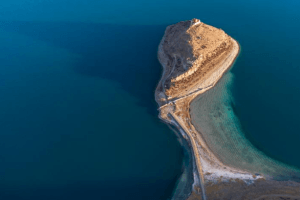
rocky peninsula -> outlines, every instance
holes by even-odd
[[[222,30],[206,24],[197,19],[188,20],[167,27],[158,49],[158,58],[163,68],[163,73],[155,92],[155,99],[159,106],[159,118],[166,123],[176,127],[178,130],[187,141],[193,155],[193,187],[185,199],[256,199],[300,199],[300,184],[296,182],[267,180],[264,175],[254,174],[243,170],[225,166],[211,150],[202,137],[202,133],[193,126],[190,115],[190,104],[195,98],[211,88],[221,79],[223,74],[231,67],[238,55],[240,50],[239,44]]]

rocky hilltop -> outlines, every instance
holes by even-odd
[[[238,53],[238,43],[230,37],[222,30],[203,23],[198,20],[199,19],[194,19],[190,21],[180,22],[174,25],[169,26],[165,31],[165,35],[159,47],[158,57],[164,68],[164,74],[162,78],[164,81],[157,94],[161,98],[157,99],[162,105],[171,99],[179,98],[196,91],[200,88],[205,88],[212,84],[220,73],[224,70],[223,63],[227,59],[232,55],[236,56]]]
[[[197,19],[185,21],[167,27],[158,49],[158,58],[163,68],[163,74],[155,92],[155,99],[159,106],[159,118],[166,123],[172,125],[177,128],[183,138],[185,138],[192,153],[193,169],[193,180],[186,181],[185,186],[181,181],[182,192],[177,192],[172,199],[205,199],[288,199],[300,199],[300,184],[295,182],[289,181],[283,182],[270,180],[266,180],[264,176],[237,169],[224,165],[210,149],[204,140],[201,133],[193,126],[190,115],[190,104],[193,99],[211,88],[219,81],[222,76],[231,66],[235,60],[239,52],[239,44],[222,30],[206,24]],[[189,187],[191,181],[193,183],[192,187]]]

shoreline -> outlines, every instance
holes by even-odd
[[[218,177],[223,176],[223,178],[238,178],[243,179],[247,181],[249,180],[254,181],[263,178],[263,176],[257,176],[253,179],[253,173],[239,169],[234,168],[226,165],[221,162],[214,153],[209,147],[204,140],[202,136],[202,133],[197,130],[193,125],[190,119],[189,124],[193,131],[197,133],[196,138],[191,135],[190,132],[186,126],[184,121],[180,118],[176,117],[176,115],[172,112],[168,113],[172,116],[171,122],[166,122],[175,125],[179,131],[185,139],[192,143],[192,148],[194,160],[200,159],[197,163],[197,169],[193,174],[202,174],[197,176],[198,180],[213,180],[207,176],[203,173],[209,173],[211,176],[211,170],[212,166],[208,163],[212,161],[212,160],[222,167],[226,167],[227,170],[222,169],[216,170],[222,173]],[[223,69],[214,80],[212,85],[202,90],[195,92],[184,97],[185,98],[192,96],[189,100],[188,107],[190,113],[190,103],[197,97],[202,94],[211,89],[220,81],[224,74],[231,70],[240,52],[240,47],[237,41],[233,39],[237,46],[237,52],[235,56],[230,60],[232,62],[221,64],[227,66],[223,68]],[[201,151],[206,150],[209,155],[202,156]],[[198,185],[200,181],[196,181],[198,182],[193,185]],[[227,58],[230,58],[232,54]],[[210,167],[210,170],[206,169]],[[228,61],[226,59],[224,62]],[[239,175],[242,174],[242,176]]]
[[[215,157],[216,161],[223,167],[227,167],[225,168],[230,170],[225,170],[223,169],[219,171],[225,172],[226,173],[224,174],[222,172],[223,178],[227,179],[225,178],[227,177],[223,175],[226,175],[230,178],[239,178],[241,179],[254,181],[266,177],[260,176],[256,176],[256,178],[253,178],[253,174],[250,172],[232,167],[230,167],[222,163],[220,160],[210,148],[203,138],[202,133],[194,127],[194,126],[191,120],[190,122],[191,124],[195,130],[198,134],[198,136],[200,135],[203,142],[203,144],[202,145],[211,153],[210,157],[211,156]],[[241,50],[241,48],[239,44],[236,40],[232,39],[237,43],[238,49],[237,53],[230,64],[228,66],[222,73],[215,81],[212,86],[208,88],[204,91],[203,92],[196,95],[190,100],[189,105],[189,114],[190,112],[190,105],[195,99],[196,98],[203,94],[207,91],[213,88],[222,79],[224,74],[225,74],[231,70],[240,54]],[[202,157],[202,165],[207,163]],[[212,171],[210,170],[204,169],[203,172],[207,172],[211,174],[209,171]],[[225,174],[227,173],[226,172],[231,171],[233,174]],[[212,179],[207,176],[205,176],[206,181],[207,179]],[[206,166],[203,168],[211,168],[211,166]],[[247,176],[240,176],[241,173]],[[198,147],[198,149],[200,148],[202,147]],[[240,175],[237,175],[238,172],[239,174]],[[235,174],[238,176],[236,176],[234,175]]]
[[[204,200],[205,198],[205,180],[215,181],[216,177],[217,179],[222,176],[226,179],[238,178],[244,180],[248,182],[263,178],[262,176],[258,176],[254,177],[251,173],[226,166],[218,159],[210,149],[199,132],[195,129],[190,119],[188,123],[190,127],[190,130],[186,127],[185,122],[176,116],[171,110],[175,108],[170,108],[169,103],[162,104],[158,99],[160,97],[158,93],[159,88],[165,81],[164,77],[166,74],[166,62],[164,58],[165,56],[162,47],[164,41],[166,36],[164,35],[160,43],[158,50],[158,58],[163,68],[163,71],[155,92],[155,99],[159,106],[158,110],[160,111],[159,117],[163,122],[167,124],[171,124],[177,128],[183,138],[185,138],[191,146],[190,146],[193,157],[192,159],[196,165],[193,168],[194,179],[193,184],[193,191],[196,193],[201,195]],[[186,99],[188,99],[188,109],[190,112],[190,103],[197,97],[212,88],[218,83],[225,73],[226,73],[231,69],[240,53],[241,49],[239,44],[236,40],[232,39],[235,47],[229,55],[221,64],[221,70],[214,71],[213,76],[213,80],[207,80],[211,82],[208,87],[204,88],[200,88],[185,96],[179,99],[176,99],[175,102]],[[168,121],[168,117],[162,115],[169,115],[172,119]],[[191,128],[195,132],[194,136],[190,132]],[[213,169],[211,168],[217,163],[217,167],[215,166],[213,171],[208,169]],[[201,187],[201,191],[196,189],[197,187]],[[163,110],[167,110],[167,112],[163,114]],[[223,170],[225,166],[226,170]]]
[[[181,199],[185,200],[186,199],[191,195],[192,191],[192,186],[194,182],[195,161],[195,160],[194,156],[192,151],[191,153],[191,146],[190,141],[185,139],[181,133],[179,133],[178,129],[174,126],[170,124],[166,124],[175,134],[177,137],[182,147],[184,152],[183,165],[182,165],[184,169],[182,173],[178,179],[176,183],[176,185],[171,196],[171,199],[181,200]]]
[[[294,182],[290,183],[278,183],[271,180],[266,180],[265,175],[255,174],[243,169],[226,165],[222,162],[205,141],[203,135],[203,131],[196,129],[192,122],[190,106],[194,99],[216,86],[226,73],[232,69],[241,51],[241,47],[238,42],[221,30],[205,24],[196,19],[188,21],[180,22],[177,24],[168,26],[158,48],[158,58],[163,70],[161,77],[155,91],[155,100],[159,106],[159,117],[163,122],[176,128],[175,134],[179,134],[179,139],[184,138],[191,153],[191,160],[193,163],[193,179],[192,190],[188,200],[197,199],[205,200],[213,196],[218,192],[224,196],[228,194],[222,193],[223,189],[229,190],[233,194],[239,191],[233,188],[246,188],[252,192],[256,190],[260,192],[255,195],[266,194],[260,189],[267,188],[272,189],[274,194],[281,190],[284,193],[283,187],[289,184],[290,189],[294,189],[298,186]],[[264,187],[259,189],[255,187],[256,183]],[[181,176],[177,183],[181,183]],[[276,188],[279,184],[281,189]],[[245,189],[241,194],[248,191]],[[173,195],[177,194],[175,190]],[[177,198],[173,196],[172,199]]]

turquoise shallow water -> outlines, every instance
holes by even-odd
[[[291,179],[299,181],[300,160],[298,155],[300,138],[298,113],[300,108],[298,104],[300,96],[299,80],[296,76],[299,72],[299,59],[296,55],[299,49],[300,40],[298,36],[300,31],[296,25],[299,21],[299,14],[294,10],[298,5],[294,2],[285,3],[277,0],[268,7],[264,3],[256,9],[256,15],[247,16],[241,15],[244,19],[243,28],[233,29],[231,35],[241,43],[242,51],[233,68],[214,89],[196,100],[192,105],[194,124],[210,135],[207,139],[208,143],[216,143],[213,148],[220,154],[220,158],[226,163],[246,169],[253,172],[262,173],[272,176],[277,179]],[[267,15],[259,11],[265,7]],[[282,12],[274,12],[275,8]],[[225,138],[216,137],[220,135]],[[227,153],[224,149],[228,149]]]
[[[300,168],[294,167],[274,159],[259,149],[247,138],[250,133],[244,131],[246,130],[243,126],[243,122],[239,119],[236,113],[236,102],[232,93],[233,86],[235,83],[235,75],[231,72],[227,72],[214,88],[199,96],[191,103],[191,112],[192,122],[198,131],[199,130],[202,134],[204,139],[210,148],[220,160],[222,162],[226,165],[248,171],[254,174],[264,174],[268,178],[272,178],[278,180],[291,180],[300,181]],[[270,142],[274,142],[272,138],[266,136],[264,139]],[[273,137],[277,136],[275,132]],[[279,146],[283,146],[281,143]]]
[[[300,16],[294,9],[300,6],[295,2],[288,2],[276,1],[269,5],[263,4],[256,9],[256,14],[250,16],[240,15],[244,19],[243,28],[233,29],[231,35],[241,43],[242,51],[230,73],[228,73],[215,89],[204,95],[203,99],[194,102],[194,119],[199,128],[203,124],[202,128],[213,135],[217,132],[224,134],[224,139],[219,142],[220,138],[210,138],[212,143],[216,142],[223,145],[215,147],[227,149],[228,145],[232,145],[231,153],[223,154],[224,161],[230,163],[230,158],[237,156],[236,161],[240,160],[243,162],[231,162],[232,165],[239,166],[254,172],[269,174],[278,179],[288,179],[299,180],[300,159],[298,154],[300,150],[298,145],[300,140],[298,112],[300,108],[298,104],[300,96],[299,78],[295,75],[299,73],[299,59],[298,55],[300,40],[298,36],[300,31],[298,25]],[[214,106],[206,102],[207,106],[202,105],[205,97],[209,101],[213,98]],[[260,12],[263,7],[266,13]],[[225,140],[232,137],[230,141]],[[269,159],[273,160],[271,165]]]
[[[298,156],[299,149],[298,104],[300,95],[298,74],[299,70],[299,2],[278,0],[228,1],[215,0],[209,1],[138,1],[134,0],[126,1],[64,0],[58,1],[12,0],[2,2],[0,9],[0,97],[0,195],[1,199],[147,199],[152,200],[169,198],[182,171],[183,159],[183,151],[174,133],[157,119],[156,105],[153,95],[156,84],[160,76],[161,68],[156,57],[157,47],[167,25],[196,17],[209,24],[221,28],[240,42],[243,50],[232,72],[234,78],[229,89],[230,99],[234,101],[231,112],[242,128],[243,138],[267,156],[296,167],[300,166]]]

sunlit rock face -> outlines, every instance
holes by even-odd
[[[219,63],[231,53],[235,45],[233,39],[224,32],[223,30],[213,27],[202,22],[198,19],[194,19],[189,21],[180,22],[167,28],[165,33],[165,37],[161,46],[159,58],[162,62],[165,62],[167,75],[164,82],[165,94],[170,97],[176,97],[184,95],[184,91],[189,93],[200,87],[206,87],[203,81],[212,74],[215,70],[219,68]]]

